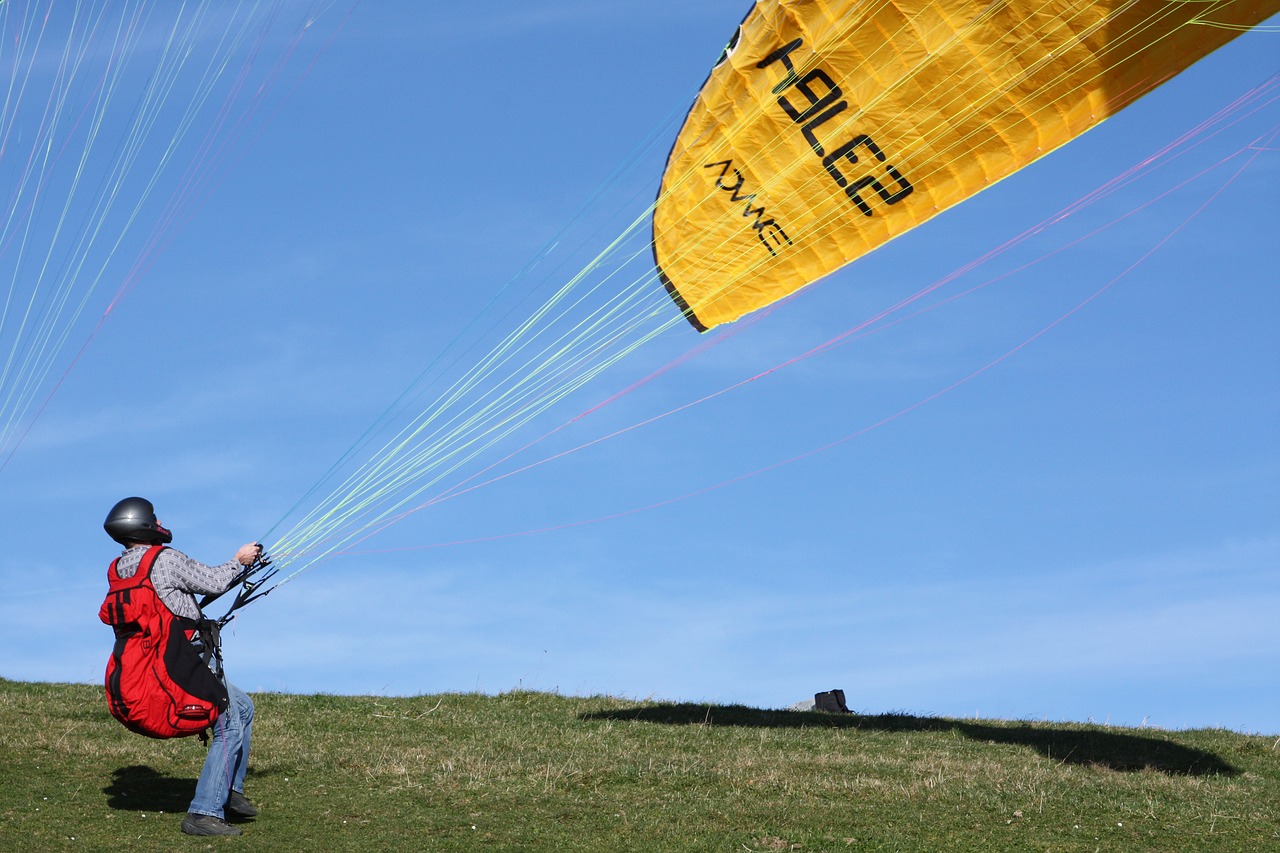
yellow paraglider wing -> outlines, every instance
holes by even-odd
[[[973,195],[1081,134],[1231,39],[1280,10],[1280,0],[1253,2],[1062,2],[963,2],[855,2],[851,0],[759,0],[699,94],[671,151],[654,214],[654,253],[665,285],[697,329],[708,329],[778,300]]]

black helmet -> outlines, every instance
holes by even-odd
[[[158,523],[152,502],[140,497],[129,497],[118,502],[110,511],[104,523],[104,529],[116,542],[126,545],[133,542],[156,544],[166,544],[172,541],[172,533]]]

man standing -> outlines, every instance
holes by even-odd
[[[244,796],[244,781],[247,770],[254,706],[249,696],[226,680],[228,707],[214,722],[208,754],[198,780],[195,795],[180,828],[189,835],[239,835],[241,830],[226,819],[246,819],[258,815],[258,809]],[[151,582],[161,603],[176,616],[197,621],[203,617],[195,595],[216,595],[225,592],[243,576],[245,569],[258,561],[262,553],[261,545],[249,542],[238,549],[233,559],[216,566],[207,566],[172,548],[165,548],[156,555],[150,569]],[[171,543],[173,534],[161,525],[149,500],[132,496],[116,503],[103,524],[107,533],[126,548],[115,564],[115,572],[122,578],[133,577],[151,547]]]

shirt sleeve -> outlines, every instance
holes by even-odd
[[[158,557],[151,571],[151,579],[162,601],[176,614],[190,618],[199,618],[200,612],[194,596],[222,593],[231,587],[242,574],[244,567],[237,561],[233,559],[216,566],[205,565],[174,549],[168,547]]]

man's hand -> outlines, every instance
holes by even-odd
[[[261,556],[262,552],[262,548],[261,544],[255,543],[246,543],[239,548],[235,555],[235,559],[242,565],[247,567],[253,565]]]

